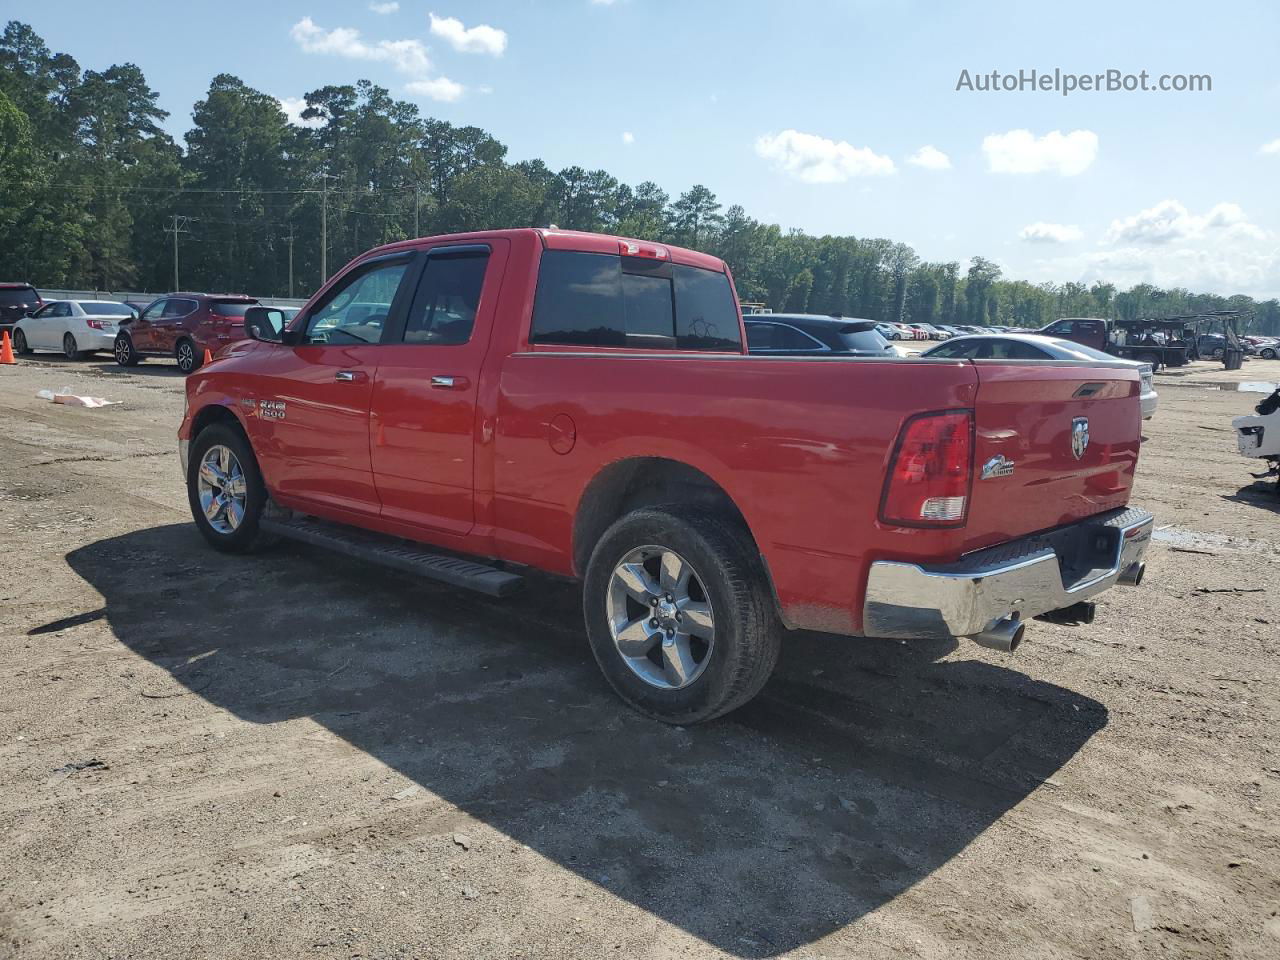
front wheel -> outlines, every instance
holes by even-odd
[[[250,445],[240,429],[224,423],[218,423],[203,429],[191,444],[187,480],[190,509],[199,531],[213,547],[223,552],[242,553],[251,550],[258,535],[260,517],[267,500],[267,492]]]
[[[141,359],[128,334],[121,333],[116,336],[113,347],[113,354],[118,365],[125,367],[136,366]]]
[[[14,330],[13,339],[13,348],[16,353],[20,355],[24,355],[32,353],[23,330],[19,328]]]
[[[769,677],[778,658],[780,629],[763,565],[747,533],[731,520],[676,506],[639,509],[621,518],[605,533],[591,555],[584,584],[584,616],[592,652],[611,687],[633,708],[662,722],[685,725],[713,719],[738,708],[757,694]]]

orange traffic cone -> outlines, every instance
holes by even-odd
[[[9,332],[5,330],[0,341],[0,364],[7,365],[12,365],[16,363],[11,343]]]
[[[210,349],[206,348],[204,352],[203,360],[201,365],[206,365],[212,362],[213,358]]]

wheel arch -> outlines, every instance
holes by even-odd
[[[207,404],[191,417],[190,439],[194,441],[204,429],[216,423],[227,423],[234,426],[249,440],[248,430],[239,415],[230,405],[217,402],[212,402]]]
[[[584,575],[593,549],[608,528],[625,513],[642,507],[676,503],[696,505],[728,516],[741,525],[758,549],[759,545],[743,512],[724,487],[705,472],[683,461],[658,456],[635,456],[614,461],[600,468],[585,487],[574,514],[572,543],[574,572],[580,576]]]

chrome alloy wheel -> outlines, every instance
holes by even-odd
[[[661,689],[672,690],[688,687],[705,671],[714,649],[715,631],[713,610],[701,579],[686,559],[662,546],[650,545],[637,548],[626,555],[612,572],[606,600],[606,615],[612,639],[624,663],[643,681]]]
[[[197,491],[200,506],[209,525],[217,532],[223,534],[233,534],[245,517],[247,486],[242,466],[233,451],[221,444],[209,447],[198,466]]]
[[[126,337],[118,336],[115,341],[114,346],[114,354],[117,361],[120,365],[127,365],[131,357],[132,349],[130,341]]]
[[[178,344],[176,358],[179,369],[184,373],[188,373],[194,370],[196,363],[195,348],[191,341],[183,340]]]

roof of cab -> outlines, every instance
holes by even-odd
[[[726,267],[721,259],[701,252],[668,244],[596,233],[548,228],[514,228],[432,236],[400,241],[371,250],[356,259],[363,259],[372,254],[385,254],[435,243],[442,240],[480,242],[486,239],[503,238],[525,240],[535,238],[547,249],[610,254],[619,254],[618,244],[624,241],[648,247],[659,247],[666,250],[671,262],[723,272]]]

